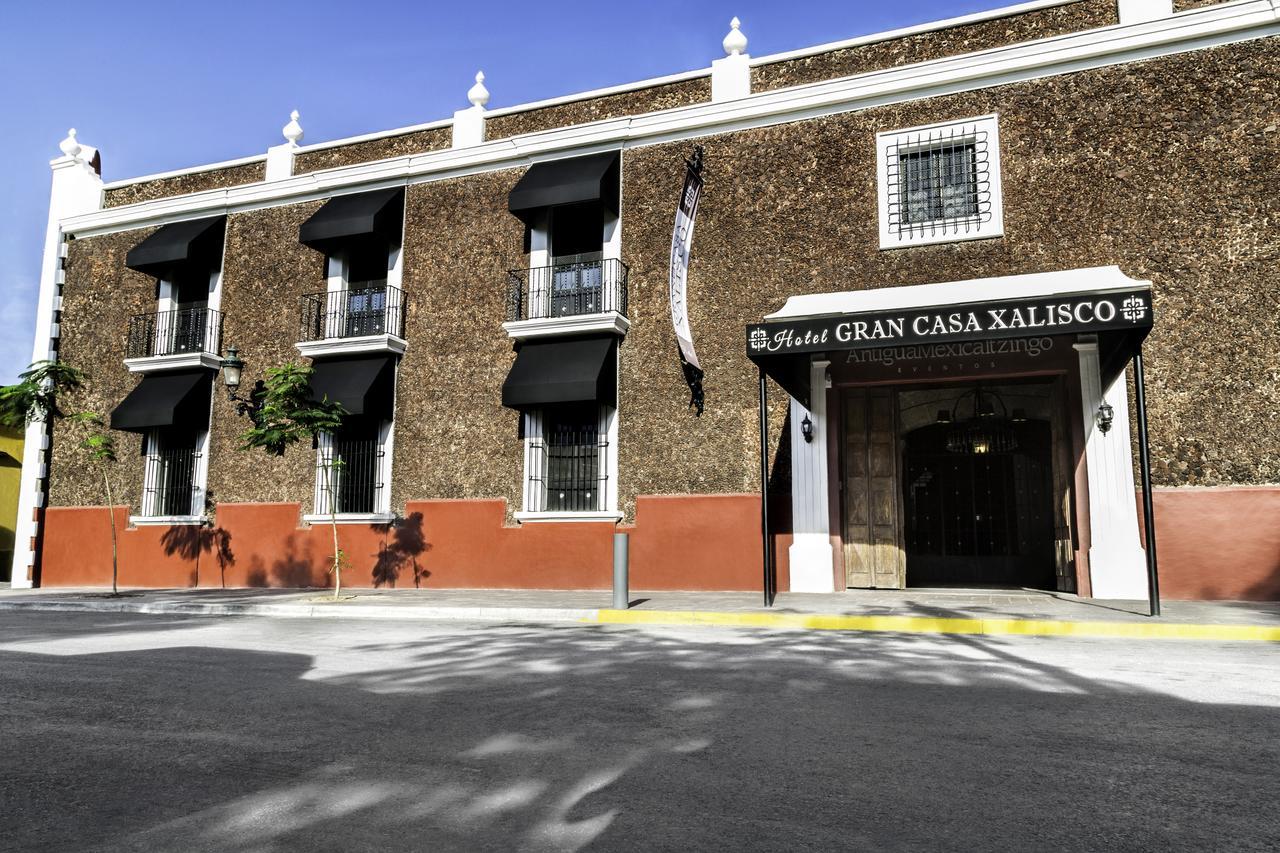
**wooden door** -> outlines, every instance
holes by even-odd
[[[844,497],[846,586],[851,587],[898,589],[905,587],[905,554],[903,545],[898,464],[898,433],[896,393],[887,387],[849,390],[844,395],[843,493]]]

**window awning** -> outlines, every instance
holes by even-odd
[[[323,398],[340,403],[349,414],[389,417],[393,409],[395,357],[379,355],[347,358],[332,358],[315,362],[313,375],[310,383],[314,398],[318,400]]]
[[[110,414],[110,427],[117,430],[141,432],[160,427],[189,425],[204,428],[208,423],[211,400],[211,381],[214,374],[212,370],[200,370],[165,372],[146,375],[142,380]]]
[[[404,192],[403,186],[370,192],[335,197],[326,202],[319,210],[300,226],[299,241],[322,251],[335,243],[370,238],[380,238],[389,242],[400,242]]]
[[[562,340],[532,341],[523,344],[517,354],[516,361],[503,384],[501,401],[505,407],[521,410],[550,404],[595,401],[616,406],[616,354],[617,338],[611,334]]]
[[[194,262],[207,263],[212,267],[219,265],[222,257],[225,216],[173,223],[160,228],[129,251],[126,256],[126,267],[157,277],[165,277],[176,266]]]
[[[549,207],[591,201],[599,201],[614,214],[618,212],[620,152],[614,151],[594,155],[535,163],[521,178],[509,195],[509,211],[529,225],[536,211]]]
[[[1110,266],[902,287],[892,287],[790,297],[782,309],[747,327],[747,355],[803,405],[809,406],[809,360],[814,354],[917,344],[938,344],[1057,335],[1097,334],[1103,381],[1109,383],[1120,373],[1154,324],[1150,282],[1129,279],[1117,266]]]

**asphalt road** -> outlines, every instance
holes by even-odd
[[[672,629],[468,625],[327,620],[219,619],[0,613],[0,849],[181,851],[372,850],[1280,850],[1280,645],[1137,642]]]

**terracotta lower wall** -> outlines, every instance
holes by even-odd
[[[1163,488],[1153,492],[1161,598],[1280,601],[1280,487]],[[1139,523],[1143,519],[1139,502]]]
[[[611,585],[612,523],[542,523],[506,526],[503,500],[409,501],[405,520],[396,525],[339,525],[339,543],[347,558],[343,585],[370,587],[606,589]],[[127,527],[127,509],[116,509],[121,585],[142,587],[330,586],[331,529],[325,525],[301,526],[297,503],[220,505],[214,527]],[[1158,490],[1154,495],[1162,596],[1171,599],[1280,600],[1280,487]],[[760,590],[760,502],[755,494],[639,497],[634,526],[619,528],[631,534],[631,587],[638,590]],[[111,538],[106,507],[48,509],[42,579],[44,586],[99,586],[111,583]],[[787,556],[790,534],[775,535],[779,590],[789,587]]]
[[[343,584],[354,587],[608,589],[612,581],[612,536],[616,525],[606,522],[504,524],[506,508],[503,500],[435,500],[408,502],[405,520],[397,525],[339,524],[339,545],[346,557]],[[145,587],[298,587],[331,585],[332,528],[322,524],[301,527],[298,503],[219,505],[214,527],[127,527],[127,509],[116,510],[121,585]],[[635,525],[621,528],[631,534],[631,586],[636,589],[757,590],[761,583],[759,498],[752,495],[639,497]],[[111,583],[111,544],[107,509],[102,507],[53,508],[48,512],[42,581],[43,586],[92,586]],[[786,589],[786,537],[780,537],[780,588]]]

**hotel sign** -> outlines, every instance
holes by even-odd
[[[927,344],[1150,328],[1152,324],[1151,292],[1146,289],[1076,295],[851,314],[753,324],[747,327],[747,352],[752,358],[772,355],[847,350],[908,344]]]

